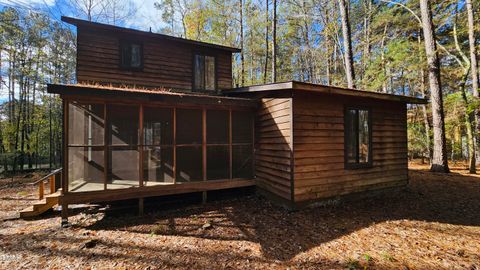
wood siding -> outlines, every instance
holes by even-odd
[[[402,102],[383,101],[361,98],[332,96],[327,95],[298,93],[294,97],[293,123],[294,129],[294,195],[295,203],[302,202],[369,190],[406,185],[408,181],[407,152],[406,107]],[[372,168],[352,169],[345,169],[344,158],[344,106],[361,106],[368,107],[372,116],[372,144],[373,164]]]
[[[157,88],[162,87],[188,91],[192,90],[193,54],[197,51],[207,54],[216,56],[216,76],[218,89],[227,89],[232,87],[232,69],[231,52],[209,48],[204,48],[188,44],[148,37],[120,34],[92,28],[79,27],[77,37],[77,81],[103,84],[126,85],[132,85]],[[142,71],[131,71],[120,68],[119,44],[120,40],[131,40],[142,43],[144,59]]]
[[[291,201],[291,186],[292,174],[291,170],[292,152],[291,122],[292,98],[265,98],[261,100],[261,105],[256,116],[256,139],[255,162],[255,171],[258,187],[276,195],[286,200]]]

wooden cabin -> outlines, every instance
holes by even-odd
[[[424,99],[334,87],[293,81],[237,88],[232,88],[232,53],[239,53],[239,49],[75,19],[62,16],[62,20],[77,27],[77,84],[71,85],[48,84],[48,92],[59,94],[63,102],[64,153],[60,184],[50,177],[51,194],[44,197],[42,186],[39,195],[44,200],[21,212],[23,216],[36,215],[58,203],[62,206],[62,216],[66,221],[69,204],[101,202],[139,198],[140,211],[143,206],[143,198],[202,191],[205,199],[208,191],[252,186],[273,200],[293,209],[317,201],[355,193],[404,186],[408,183],[406,110],[409,103],[426,103]]]

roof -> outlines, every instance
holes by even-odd
[[[88,21],[70,17],[62,16],[61,20],[67,23],[77,26],[82,26],[101,29],[112,31],[119,33],[135,34],[147,37],[155,38],[188,44],[198,46],[217,49],[220,50],[228,51],[233,53],[237,53],[241,51],[239,48],[231,47],[215,44],[203,42],[182,38],[162,34],[127,28],[111,25],[95,22]]]
[[[332,86],[294,81],[286,81],[288,82],[283,82],[259,85],[249,86],[225,90],[222,92],[228,95],[236,95],[247,93],[293,90],[300,91],[306,91],[329,94],[361,97],[402,102],[412,104],[424,104],[428,103],[428,99],[407,96],[390,94],[361,90]]]
[[[246,98],[234,97],[218,96],[196,93],[174,92],[164,88],[152,89],[129,87],[121,87],[100,85],[82,84],[47,84],[47,92],[50,93],[59,94],[67,96],[87,96],[91,97],[96,96],[107,98],[125,99],[132,100],[132,99],[150,101],[181,102],[187,105],[190,104],[200,104],[221,105],[245,107],[256,107],[258,103],[256,100]]]

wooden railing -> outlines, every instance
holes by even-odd
[[[62,167],[51,172],[45,176],[31,184],[34,185],[38,185],[38,196],[41,201],[44,197],[45,192],[44,187],[46,182],[48,181],[50,188],[50,194],[52,194],[56,192],[60,187],[60,185],[56,185],[56,177],[61,177]],[[61,182],[61,178],[59,182],[60,184]]]

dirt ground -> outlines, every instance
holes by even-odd
[[[29,179],[0,179],[0,269],[472,269],[480,269],[480,176],[473,176],[458,168],[448,175],[429,173],[426,166],[412,165],[410,172],[410,185],[404,190],[384,193],[375,197],[351,202],[339,202],[320,207],[291,212],[271,204],[266,200],[253,195],[240,197],[236,199],[210,202],[205,205],[192,204],[178,208],[164,209],[148,212],[144,217],[138,217],[133,210],[117,214],[88,208],[76,212],[70,219],[72,226],[66,229],[60,228],[60,219],[57,214],[51,214],[39,219],[27,221],[13,218],[17,211],[27,206],[34,201],[36,189],[25,184]]]

